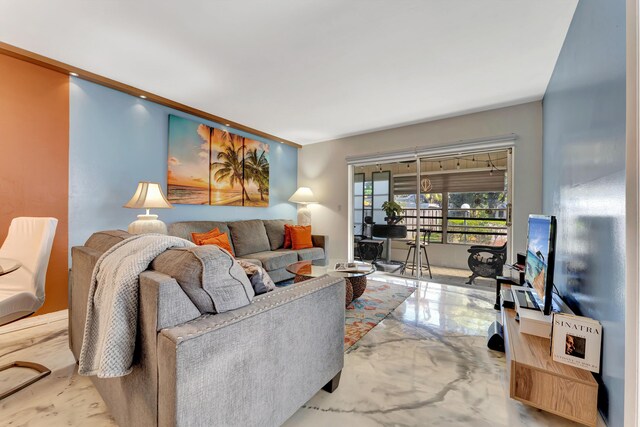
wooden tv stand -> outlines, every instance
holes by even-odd
[[[507,365],[507,375],[510,397],[532,406],[589,426],[596,426],[598,417],[597,407],[598,385],[591,372],[568,365],[553,361],[550,352],[550,339],[519,333],[519,323],[515,321],[516,310],[501,308]]]

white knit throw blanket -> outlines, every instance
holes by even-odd
[[[153,259],[167,249],[173,247],[193,247],[193,243],[181,238],[156,234],[144,234],[131,237],[115,245],[105,252],[97,261],[92,274],[87,306],[87,314],[79,363],[79,374],[88,376],[96,375],[100,378],[107,378],[123,376],[131,372],[136,337],[138,313],[139,275],[146,270]]]

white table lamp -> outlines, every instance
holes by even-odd
[[[311,203],[318,203],[310,188],[306,187],[300,187],[289,199],[290,202],[296,203],[301,205],[298,210],[298,225],[311,225],[311,213],[307,205]]]
[[[154,233],[167,234],[167,228],[163,221],[158,220],[158,215],[148,213],[151,208],[174,208],[165,197],[162,191],[160,184],[151,182],[139,182],[136,192],[133,196],[123,207],[135,209],[146,209],[146,214],[141,214],[137,216],[137,220],[131,223],[128,227],[128,232],[132,234]]]

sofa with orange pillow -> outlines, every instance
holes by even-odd
[[[315,264],[326,265],[326,236],[314,235],[310,226],[295,226],[291,220],[257,220],[225,221],[189,221],[173,223],[168,226],[169,234],[190,240],[197,244],[215,244],[227,250],[236,258],[247,260],[263,267],[275,283],[293,278],[294,275],[286,271],[287,266],[298,261],[310,260]],[[228,243],[229,247],[224,246]]]

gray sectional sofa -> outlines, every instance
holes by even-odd
[[[216,221],[194,221],[178,222],[168,225],[168,234],[192,241],[191,233],[204,233],[216,228],[227,234],[232,247],[237,258],[249,260],[263,267],[275,283],[293,278],[295,276],[285,270],[287,266],[298,261],[310,260],[315,264],[322,265],[326,264],[326,258],[327,236],[313,235],[312,239],[314,247],[300,250],[284,249],[284,225],[293,223],[288,220],[257,220],[232,221],[228,222]]]
[[[255,297],[250,304],[235,310],[217,314],[202,313],[173,277],[149,269],[140,275],[138,326],[133,371],[126,376],[115,378],[90,377],[119,426],[277,426],[284,422],[321,388],[331,392],[337,387],[343,363],[345,279],[325,276],[278,289]],[[72,247],[72,264],[69,294],[69,330],[70,348],[78,361],[82,344],[91,276],[97,260],[109,248],[130,235],[122,231],[106,231],[93,234],[82,247]],[[187,225],[173,226],[172,231],[178,234],[187,232]],[[197,223],[203,232],[210,230],[212,223]]]

